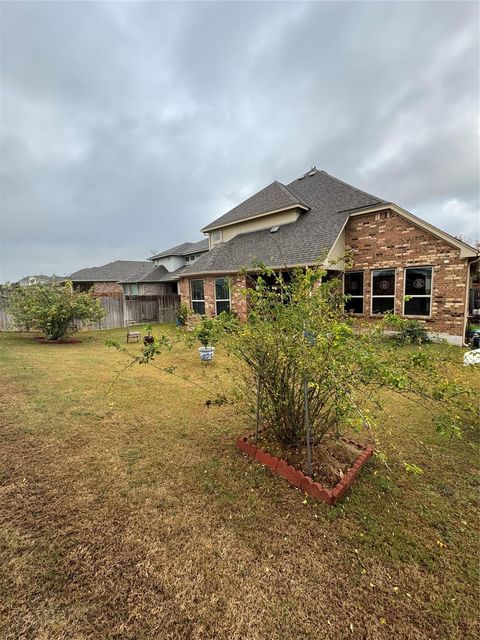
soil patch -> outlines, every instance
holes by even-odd
[[[334,488],[353,465],[358,456],[362,453],[363,449],[341,438],[325,438],[319,444],[312,446],[312,471],[311,478],[326,488]],[[306,446],[298,447],[289,447],[272,440],[265,434],[260,434],[257,445],[270,454],[286,462],[308,476]],[[253,435],[248,442],[254,444],[255,440]]]

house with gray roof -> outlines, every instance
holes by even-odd
[[[101,266],[81,269],[71,274],[65,279],[71,281],[75,289],[81,291],[93,290],[95,295],[121,298],[124,294],[124,290],[121,283],[127,281],[131,278],[139,279],[145,276],[152,271],[152,263],[145,261],[135,261],[117,260]]]
[[[275,181],[205,226],[202,230],[208,237],[208,249],[180,271],[179,286],[182,299],[197,313],[213,316],[223,311],[232,311],[245,318],[248,312],[245,300],[237,292],[253,281],[259,262],[281,271],[323,263],[328,269],[328,276],[338,276],[342,283],[348,312],[366,320],[375,319],[389,310],[404,317],[422,320],[428,331],[462,345],[468,319],[467,297],[473,271],[478,263],[478,251],[390,201],[366,192],[314,167],[287,185]],[[354,263],[346,269],[342,259],[348,249]]]
[[[98,296],[118,297],[129,296],[149,296],[171,294],[177,294],[177,284],[183,271],[187,266],[192,264],[208,250],[208,238],[197,242],[185,242],[152,256],[146,261],[135,261],[117,260],[101,266],[82,269],[71,274],[67,279],[72,282],[76,290],[93,290],[94,294]]]

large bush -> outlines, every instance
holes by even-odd
[[[306,392],[312,443],[318,444],[326,434],[345,429],[375,429],[375,416],[383,400],[399,394],[426,406],[437,428],[444,432],[458,432],[463,421],[472,409],[471,391],[460,384],[451,373],[459,352],[453,348],[450,355],[419,346],[403,347],[383,335],[391,318],[363,326],[344,313],[344,299],[338,279],[323,281],[327,273],[321,267],[297,271],[287,279],[266,269],[244,293],[248,298],[250,310],[249,322],[242,324],[226,343],[230,351],[243,365],[231,369],[240,378],[236,386],[242,402],[251,413],[256,402],[256,389],[259,381],[261,427],[268,436],[285,445],[299,446],[305,443],[306,433],[304,414]]]
[[[59,340],[76,331],[74,320],[83,320],[92,322],[99,321],[105,313],[99,301],[94,298],[90,293],[80,293],[73,290],[71,282],[61,284],[34,284],[14,289],[10,296],[9,311],[18,327],[40,330],[48,340]]]

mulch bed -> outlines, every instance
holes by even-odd
[[[36,336],[38,337],[33,338],[36,342],[44,344],[78,344],[82,342],[81,340],[77,339],[70,338],[57,340],[50,340],[46,338]]]
[[[360,446],[341,438],[324,438],[319,444],[312,446],[312,473],[310,477],[327,488],[333,488],[351,467],[363,450]],[[260,433],[257,446],[291,465],[307,475],[307,457],[306,446],[296,447],[289,447],[268,439]],[[249,441],[254,444],[254,436]]]
[[[369,446],[365,447],[345,438],[331,438],[323,440],[320,444],[312,447],[312,476],[307,475],[305,447],[287,447],[271,441],[261,434],[257,443],[255,443],[254,435],[250,433],[237,439],[237,448],[284,478],[290,483],[313,497],[323,501],[330,505],[334,505],[343,496],[353,483],[360,469],[370,458],[373,454],[373,449]]]

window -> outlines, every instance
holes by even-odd
[[[212,246],[222,242],[222,231],[223,230],[219,229],[218,230],[214,230],[211,234],[211,242]]]
[[[230,290],[229,283],[227,278],[216,278],[215,281],[216,310],[216,315],[218,315],[224,311],[230,312]]]
[[[138,296],[138,284],[134,283],[136,284],[128,284],[124,285],[124,291],[125,295],[134,296]]]
[[[404,301],[404,315],[413,316],[429,316],[431,312],[432,278],[432,267],[410,267],[405,269],[405,296],[410,299]]]
[[[345,303],[345,310],[351,313],[358,314],[363,314],[364,302],[364,275],[362,270],[357,272],[349,272],[344,274],[344,295],[349,296],[349,298]]]
[[[206,314],[205,313],[204,286],[204,281],[200,279],[198,280],[190,280],[191,290],[191,305],[193,312],[202,315]]]
[[[372,315],[382,314],[389,312],[394,312],[395,306],[395,269],[381,269],[372,271],[372,294],[371,311]]]

